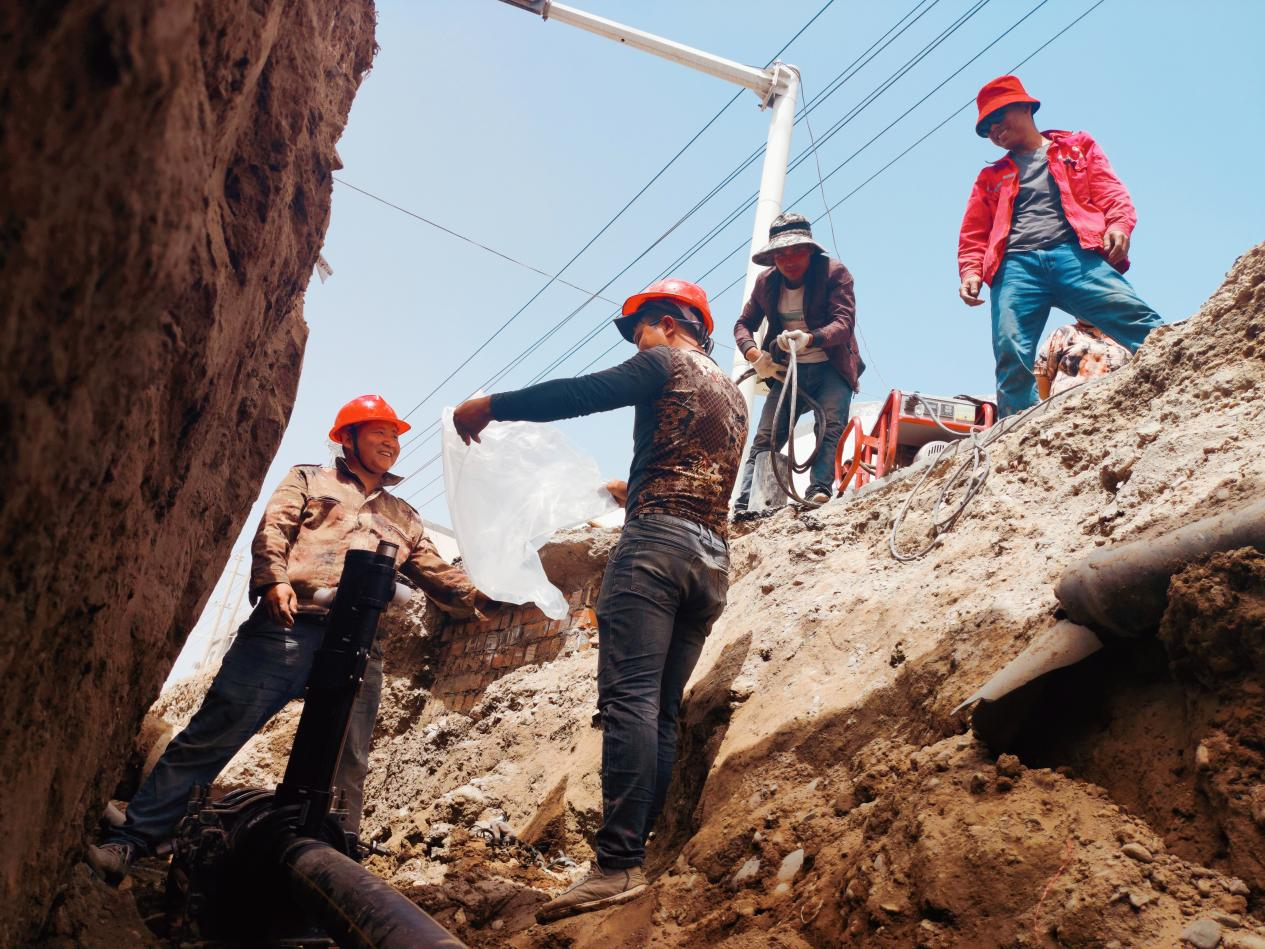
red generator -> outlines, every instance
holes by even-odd
[[[996,418],[995,403],[966,396],[947,397],[929,396],[892,390],[885,402],[870,433],[864,434],[860,417],[852,417],[841,438],[836,454],[835,471],[838,495],[913,463],[920,450],[931,443],[952,441],[991,428]],[[851,457],[845,460],[843,456],[851,435]]]

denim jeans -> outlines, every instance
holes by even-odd
[[[810,470],[810,480],[805,498],[818,491],[832,494],[836,449],[847,423],[853,390],[830,362],[798,364],[798,388],[812,397],[821,405],[825,418],[825,430],[818,456]],[[775,418],[778,399],[783,385],[771,380],[753,443],[742,472],[740,493],[735,503],[736,509],[745,511],[749,501],[757,458],[760,453],[779,450],[788,438],[786,416]],[[797,418],[811,409],[800,399]]]
[[[730,556],[725,541],[709,529],[682,518],[652,513],[627,522],[606,570],[597,607],[599,627],[598,701],[603,728],[602,782],[604,821],[597,834],[598,864],[607,871],[642,865],[645,841],[664,806],[676,757],[678,716],[683,692],[712,626],[725,607]]]
[[[127,808],[125,824],[110,835],[110,840],[138,844],[147,852],[170,835],[186,811],[188,798],[195,785],[209,785],[247,741],[290,701],[303,696],[315,653],[321,644],[325,629],[324,623],[300,615],[291,630],[272,623],[259,610],[241,626],[200,707],[186,727],[174,737]],[[369,748],[382,685],[382,660],[371,657],[355,705],[334,784],[345,793],[348,813],[344,829],[357,832],[363,808],[363,787]]]
[[[990,297],[999,417],[1003,417],[1023,410],[1038,402],[1033,371],[1038,345],[1052,305],[1092,325],[1134,353],[1151,331],[1162,323],[1161,317],[1142,300],[1130,283],[1099,254],[1084,250],[1073,240],[1046,249],[1005,255],[993,281]]]

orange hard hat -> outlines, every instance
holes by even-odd
[[[330,441],[339,442],[342,430],[351,425],[374,421],[389,422],[395,425],[399,436],[410,430],[411,426],[397,416],[393,408],[380,395],[368,394],[353,399],[340,408],[329,434]]]
[[[668,299],[693,308],[701,315],[708,336],[713,332],[714,323],[705,291],[699,285],[677,278],[667,278],[655,282],[643,291],[627,298],[622,307],[622,317],[626,318],[634,315],[645,302],[655,299]],[[615,321],[626,337],[630,339],[631,326],[628,333],[624,333],[624,328],[628,321],[621,318]]]

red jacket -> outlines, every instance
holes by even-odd
[[[1046,153],[1051,175],[1058,186],[1065,216],[1084,249],[1102,252],[1105,231],[1118,230],[1130,236],[1136,224],[1136,213],[1126,188],[1115,174],[1102,150],[1087,133],[1050,130],[1041,133],[1052,142]],[[964,280],[967,274],[979,274],[986,284],[991,284],[1004,255],[1011,225],[1014,200],[1018,189],[1018,171],[1016,163],[1007,155],[982,170],[977,178],[968,201],[959,236],[959,274]],[[1129,268],[1128,259],[1116,266],[1122,273]]]

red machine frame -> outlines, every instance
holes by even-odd
[[[896,456],[901,426],[915,426],[939,428],[936,420],[929,417],[902,413],[901,409],[906,393],[894,389],[889,394],[869,436],[862,431],[860,416],[851,419],[839,441],[835,461],[835,478],[837,482],[837,495],[841,496],[851,487],[860,488],[871,480],[883,477],[896,467]],[[975,423],[971,423],[941,418],[940,424],[963,437],[990,427],[995,423],[996,407],[991,402],[977,403]],[[854,435],[852,458],[844,464],[843,455],[849,434]]]

